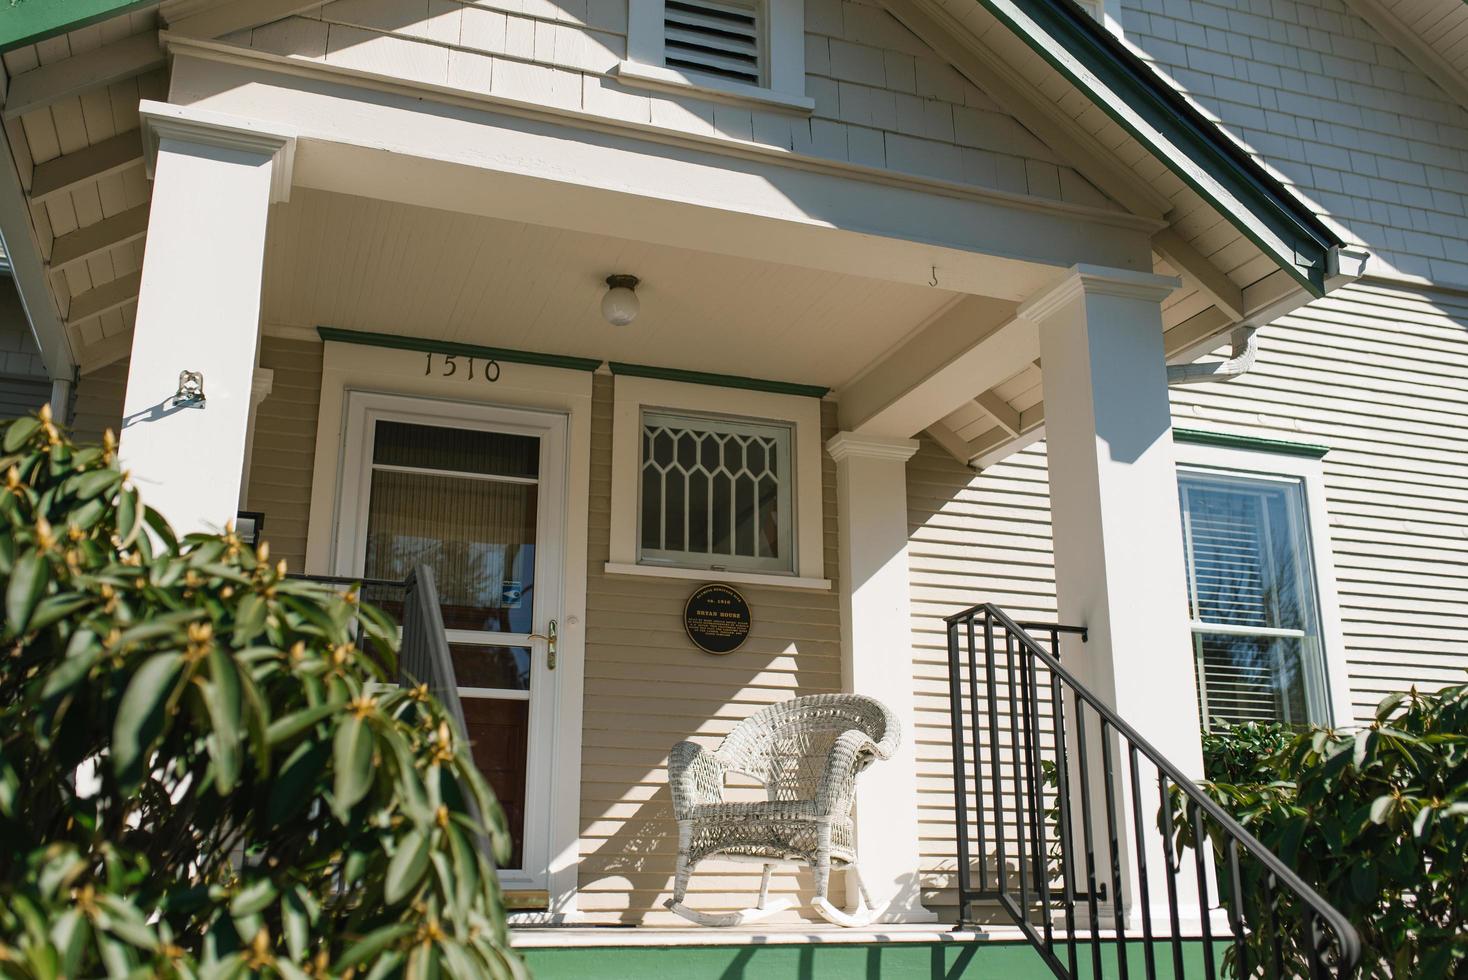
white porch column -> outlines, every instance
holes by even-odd
[[[1188,776],[1202,776],[1200,729],[1188,617],[1180,516],[1159,302],[1177,285],[1172,278],[1079,265],[1065,282],[1021,307],[1021,314],[1039,323],[1059,622],[1089,627],[1089,642],[1069,646],[1066,661],[1091,689]],[[1125,872],[1123,901],[1137,912],[1135,875]],[[1156,784],[1144,792],[1146,826],[1154,820]],[[1192,883],[1180,882],[1180,899],[1197,905]],[[1149,869],[1161,869],[1163,856],[1148,849]],[[1151,890],[1153,906],[1165,901],[1160,880]],[[1131,841],[1124,844],[1123,868],[1134,862]],[[1123,830],[1132,827],[1130,808],[1124,807]],[[1093,754],[1092,772],[1099,774],[1098,754]],[[1104,815],[1104,796],[1094,812]]]
[[[153,191],[146,249],[125,402],[119,457],[148,503],[160,511],[179,533],[221,529],[237,512],[258,344],[261,281],[268,206],[288,192],[294,140],[289,134],[261,131],[247,120],[147,101],[140,106]],[[180,371],[202,372],[205,400],[201,406],[174,405]]]
[[[936,915],[922,906],[918,878],[919,862],[914,694],[908,552],[908,515],[905,463],[918,449],[917,441],[864,436],[842,431],[826,444],[837,465],[840,578],[843,634],[843,684],[847,691],[874,697],[891,709],[903,725],[901,745],[892,759],[872,765],[858,780],[855,819],[860,872],[878,904],[890,900],[883,922],[936,922]]]

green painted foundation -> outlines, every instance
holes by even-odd
[[[524,949],[523,954],[536,980],[803,980],[1050,980],[1054,977],[1037,952],[1024,942],[986,940],[969,943],[926,943],[759,945],[659,947],[572,947]],[[1201,942],[1184,943],[1184,976],[1204,976]],[[1102,943],[1102,978],[1120,977],[1114,943]],[[1130,976],[1145,976],[1143,951],[1135,944],[1128,944]],[[1079,977],[1092,978],[1089,946],[1081,946]],[[1167,958],[1161,974],[1171,976],[1170,949],[1159,948],[1156,955]]]

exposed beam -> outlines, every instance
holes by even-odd
[[[14,118],[83,92],[142,74],[164,65],[166,57],[155,32],[149,31],[19,74],[12,79],[4,110],[4,118]]]
[[[32,177],[30,196],[33,203],[42,203],[49,198],[66,193],[83,184],[143,164],[143,156],[140,130],[133,129],[77,151],[60,156],[35,166]]]
[[[75,364],[69,337],[60,317],[35,236],[30,207],[20,183],[11,152],[7,127],[0,126],[0,228],[4,229],[12,272],[33,336],[51,379],[71,379]]]
[[[320,4],[320,0],[259,0],[252,3],[242,3],[237,0],[224,0],[208,8],[170,20],[168,26],[170,33],[201,39],[214,39],[236,31],[281,19]]]
[[[1034,323],[1014,318],[1016,304],[984,297],[968,297],[947,307],[840,392],[841,429],[867,435],[908,439],[974,397],[1021,371],[1038,352],[1038,335]]]
[[[83,321],[121,307],[137,299],[140,291],[141,275],[139,271],[111,281],[80,294],[72,299],[66,318],[67,326],[73,326]]]
[[[1154,235],[1152,241],[1154,249],[1181,273],[1187,276],[1207,295],[1211,298],[1217,307],[1237,321],[1244,317],[1243,291],[1190,243],[1169,227]]]
[[[1133,213],[1159,218],[1173,207],[1173,203],[1120,161],[1112,150],[1076,125],[1073,119],[984,48],[980,42],[958,40],[975,37],[972,30],[935,5],[917,0],[887,0],[886,7],[898,20],[998,102],[1016,115],[1037,137],[1062,156],[1065,162]]]
[[[79,370],[83,375],[93,372],[125,358],[130,354],[132,345],[132,333],[130,330],[87,345],[81,349],[79,356]]]
[[[1227,331],[1238,321],[1215,306],[1210,307],[1176,325],[1164,333],[1164,354],[1169,363],[1187,363],[1212,351],[1225,342]]]
[[[970,464],[981,471],[1044,437],[1044,407],[1042,402],[1021,413],[1020,434],[1011,437],[1000,430],[991,430],[997,434],[989,440],[977,440],[984,443],[976,452]]]
[[[938,421],[929,426],[926,431],[928,435],[955,459],[966,466],[971,466],[975,453],[974,447],[944,422]]]
[[[106,252],[115,247],[143,238],[146,233],[150,208],[148,204],[143,204],[56,238],[53,244],[49,266],[52,271],[58,271]]]
[[[1019,435],[1021,430],[1020,413],[991,389],[978,395],[975,400],[998,424],[1002,428],[1012,436]]]

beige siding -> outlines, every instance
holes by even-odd
[[[1340,291],[1261,331],[1260,360],[1251,373],[1231,383],[1179,388],[1172,394],[1176,426],[1329,445],[1324,462],[1325,490],[1355,720],[1366,718],[1384,693],[1416,685],[1422,689],[1468,680],[1468,517],[1468,324],[1468,296],[1364,282]],[[944,616],[979,601],[994,601],[1024,617],[1053,621],[1055,607],[1046,468],[1043,443],[975,476],[926,440],[908,467],[920,788],[925,892],[931,906],[952,913],[954,855]]]
[[[398,4],[376,0],[336,0],[298,15],[229,38],[260,50],[358,70],[694,134],[762,144],[807,155],[1025,195],[1105,207],[1112,203],[984,92],[962,76],[878,4],[846,0],[806,0],[806,94],[817,103],[813,116],[750,107],[623,86],[614,71],[627,52],[627,0],[432,0]]]
[[[260,365],[274,372],[272,391],[257,410],[249,487],[246,497],[246,509],[261,511],[266,515],[263,538],[271,544],[272,558],[284,558],[292,571],[304,571],[304,565],[320,393],[323,347],[318,343],[266,336],[262,340]]]
[[[127,362],[120,361],[81,376],[76,387],[73,404],[72,426],[74,437],[81,442],[99,442],[109,428],[115,436],[120,435],[128,368]]]
[[[759,707],[797,695],[840,689],[839,603],[836,593],[740,586],[753,610],[753,629],[743,648],[719,658],[696,651],[683,635],[680,612],[694,582],[608,575],[600,571],[609,556],[612,378],[596,377],[593,417],[583,761],[580,909],[631,923],[656,910],[653,920],[668,916],[659,903],[670,893],[677,842],[666,781],[667,755],[675,742],[696,735],[711,744]],[[702,910],[731,909],[750,905],[758,887],[758,866],[709,861],[694,879],[689,902]],[[822,471],[825,520],[826,575],[834,580],[837,570],[834,465],[827,458]],[[773,890],[809,889],[808,875],[777,876]],[[825,406],[826,435],[834,432],[834,406]]]

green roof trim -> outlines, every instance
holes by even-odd
[[[0,53],[36,42],[141,8],[158,6],[158,0],[0,0]]]
[[[977,0],[986,9],[1163,162],[1315,297],[1324,296],[1326,279],[1333,271],[1334,251],[1344,243],[1302,202],[1293,196],[1252,157],[1121,42],[1071,0]],[[1221,187],[1223,197],[1199,177],[1209,176]]]
[[[592,372],[600,367],[602,360],[436,340],[399,335],[360,331],[318,326],[317,331],[322,340],[391,349],[404,350],[489,359],[509,363],[516,363]]]
[[[1254,436],[1174,428],[1173,437],[1176,442],[1256,451],[1318,459],[1322,458],[1330,451],[1330,447]]]
[[[830,388],[795,383],[658,367],[611,362],[609,366],[613,374],[712,386],[821,398],[829,392]]]

